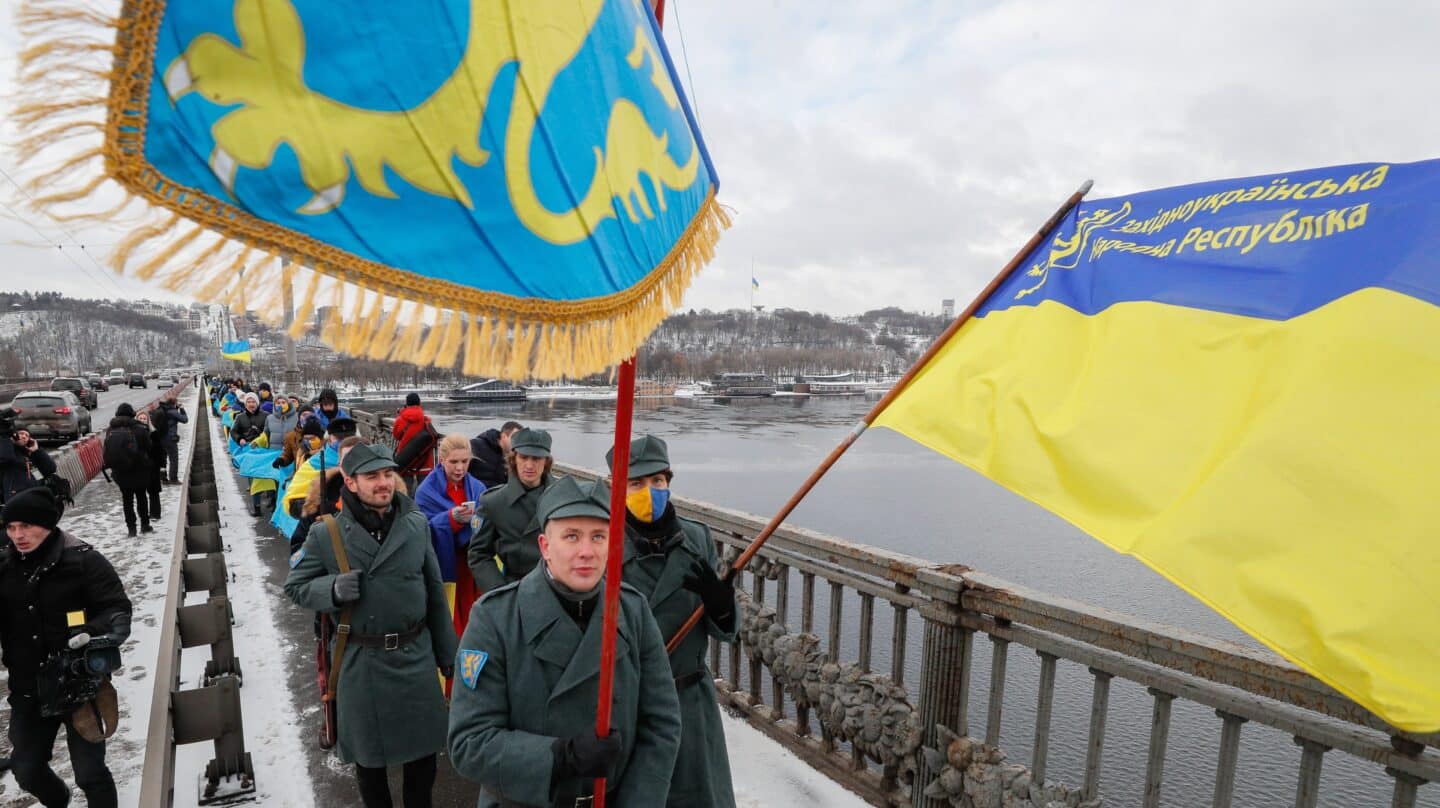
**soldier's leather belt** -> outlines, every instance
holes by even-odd
[[[689,673],[674,677],[675,685],[678,690],[682,690],[701,681],[708,672],[704,667]]]
[[[367,634],[351,633],[349,641],[358,645],[366,647],[380,648],[387,651],[397,650],[415,640],[424,628],[424,624],[422,620],[403,632],[382,634]]]

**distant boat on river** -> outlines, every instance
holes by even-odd
[[[501,402],[522,401],[526,399],[527,394],[525,389],[509,382],[497,379],[491,379],[474,383],[452,390],[447,397],[450,401],[479,402]]]

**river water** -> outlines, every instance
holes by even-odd
[[[1037,589],[1215,637],[1256,646],[1247,635],[1135,559],[1115,553],[1063,521],[962,466],[883,428],[867,432],[791,516],[792,524],[934,561],[960,563]],[[874,402],[855,398],[781,398],[722,401],[665,399],[642,403],[635,415],[634,434],[653,433],[669,443],[676,493],[767,517],[775,512]],[[472,435],[511,419],[551,431],[558,461],[600,470],[613,430],[613,402],[527,402],[504,405],[432,404],[429,409],[440,431]],[[1152,702],[1142,687],[1116,679],[1112,684],[1102,780],[1107,806],[1134,806],[1141,802]],[[1174,704],[1164,783],[1165,805],[1210,805],[1221,724],[1210,709],[1179,699]],[[1285,733],[1247,723],[1243,731],[1234,805],[1261,808],[1293,804],[1300,750]],[[1078,785],[1083,780],[1092,677],[1080,666],[1062,662],[1058,670],[1048,778]],[[1001,743],[1012,761],[1029,764],[1039,666],[1033,653],[1011,647]],[[1338,808],[1389,806],[1391,782],[1380,767],[1337,752],[1326,755],[1320,805]],[[984,735],[990,644],[977,636],[970,711],[972,735]],[[889,671],[888,608],[877,611],[874,670]],[[920,626],[912,618],[906,682],[918,682]],[[1419,805],[1440,808],[1440,785],[1423,786]],[[792,579],[792,630],[798,629],[799,579]],[[824,636],[824,597],[817,601],[817,630]],[[846,615],[854,616],[858,607],[847,601]]]

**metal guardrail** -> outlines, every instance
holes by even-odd
[[[1203,636],[1037,591],[959,565],[943,564],[787,525],[777,530],[736,584],[746,595],[741,641],[727,646],[711,641],[710,662],[721,697],[756,727],[874,805],[925,808],[966,804],[955,787],[969,775],[954,770],[956,751],[1000,746],[1010,645],[1018,644],[1037,652],[1040,668],[1031,758],[1023,779],[1008,766],[1009,805],[1091,801],[1100,799],[1111,681],[1116,677],[1145,686],[1153,702],[1143,801],[1145,808],[1161,805],[1172,704],[1176,698],[1213,708],[1222,727],[1215,759],[1169,761],[1192,768],[1215,766],[1211,806],[1230,808],[1243,724],[1253,722],[1289,733],[1300,747],[1294,805],[1312,808],[1319,802],[1323,756],[1337,750],[1377,765],[1392,779],[1391,808],[1415,808],[1418,787],[1440,780],[1440,735],[1402,732],[1273,653]],[[1047,776],[1057,669],[1061,661],[1086,666],[1092,684],[1083,781],[1071,788],[1051,786]],[[671,496],[681,515],[708,525],[722,555],[734,558],[769,520],[680,496]],[[971,690],[977,667],[976,634],[989,642],[988,693],[983,736],[969,740]],[[882,713],[887,721],[919,727],[920,746],[888,733],[877,742],[865,726]],[[390,443],[392,418],[376,413],[351,410],[367,439]],[[907,658],[917,626],[921,632],[918,681],[907,682]],[[888,639],[889,671],[872,671],[876,648]],[[595,470],[556,463],[555,471],[586,479],[599,477]],[[1202,795],[1185,794],[1173,804],[1203,805]],[[876,615],[876,600],[890,608],[889,622]],[[816,610],[824,617],[823,635],[816,632]]]
[[[235,801],[255,792],[255,775],[250,753],[245,752],[240,693],[243,677],[231,634],[233,612],[227,594],[229,579],[221,536],[209,423],[210,414],[202,399],[193,420],[194,436],[184,462],[188,470],[178,509],[186,518],[178,519],[164,604],[139,804],[148,808],[167,808],[173,804],[176,746],[213,740],[215,752],[200,781],[199,805]],[[199,687],[182,689],[180,679],[182,649],[208,646],[210,655]],[[207,592],[204,603],[185,605],[186,593]]]
[[[100,473],[104,466],[103,455],[103,443],[107,429],[102,429],[48,452],[57,465],[57,474],[69,481],[71,485],[72,495],[76,494]],[[135,408],[137,412],[152,410],[172,391],[168,391]],[[176,394],[183,392],[191,383],[188,377],[172,389]]]

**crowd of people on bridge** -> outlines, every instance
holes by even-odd
[[[647,434],[632,442],[628,469],[611,470],[615,483],[627,486],[623,564],[610,735],[596,736],[604,580],[609,542],[610,485],[555,474],[552,435],[511,421],[472,437],[439,433],[413,393],[387,430],[360,426],[329,388],[310,402],[237,379],[210,379],[206,392],[227,433],[233,464],[249,482],[251,512],[269,518],[291,544],[290,567],[284,588],[292,602],[316,614],[327,677],[322,699],[334,705],[334,752],[353,768],[362,804],[390,807],[389,768],[398,768],[406,808],[430,806],[442,750],[460,775],[478,784],[480,806],[588,806],[602,777],[609,806],[734,806],[734,796],[716,691],[704,657],[710,637],[733,641],[738,616],[733,585],[718,573],[715,545],[705,525],[679,517],[668,495],[674,475],[665,441]],[[703,625],[667,654],[666,642],[700,604],[706,608]]]

